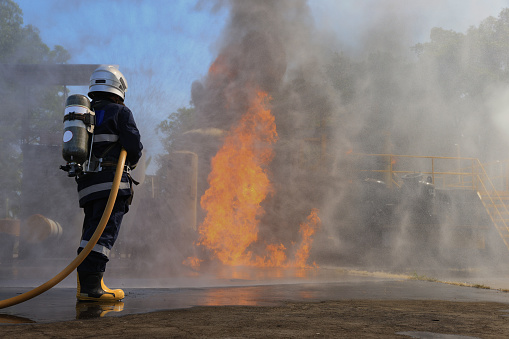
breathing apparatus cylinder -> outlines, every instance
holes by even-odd
[[[75,94],[67,97],[64,118],[64,126],[62,156],[68,164],[60,168],[68,172],[68,176],[72,177],[80,174],[83,170],[83,164],[89,155],[90,141],[94,129],[95,121],[95,114],[91,109],[90,101],[85,95]]]

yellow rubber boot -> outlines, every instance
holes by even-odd
[[[80,301],[117,301],[123,299],[125,295],[123,290],[119,289],[111,290],[104,284],[103,280],[103,276],[104,272],[77,272],[77,299]]]

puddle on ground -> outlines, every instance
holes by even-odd
[[[119,312],[123,311],[124,307],[124,303],[120,301],[89,301],[91,302],[83,301],[78,301],[76,304],[76,319],[89,319],[103,317],[110,312]]]
[[[0,314],[0,324],[17,324],[30,323],[34,323],[36,322],[32,320],[24,317],[17,316],[5,314]]]
[[[397,332],[396,334],[400,335],[404,335],[408,336],[412,338],[427,339],[480,339],[479,337],[465,336],[462,335],[444,334],[429,332],[407,331],[403,332]]]

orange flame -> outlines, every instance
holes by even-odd
[[[285,251],[286,249],[283,244],[278,245],[270,244],[266,246],[266,255],[262,257],[257,256],[252,266],[261,267],[287,267],[286,261],[287,259]]]
[[[182,263],[183,265],[188,266],[194,269],[196,269],[201,266],[200,265],[203,260],[196,257],[187,257]]]
[[[225,54],[220,54],[216,59],[211,65],[209,68],[209,74],[222,77],[223,76],[227,77],[229,79],[233,79],[236,75],[232,67],[231,68],[228,62],[229,60]]]
[[[252,243],[257,241],[259,217],[264,213],[260,205],[272,188],[265,168],[274,155],[271,144],[277,140],[276,126],[274,117],[266,106],[269,99],[267,93],[259,92],[249,109],[244,115],[239,123],[226,138],[223,146],[212,160],[212,171],[209,176],[210,187],[201,198],[201,206],[207,211],[207,215],[203,223],[200,227],[200,244],[212,250],[217,258],[225,264],[234,265],[248,264],[251,259],[251,254],[247,249]]]
[[[198,244],[207,247],[216,258],[226,265],[236,266],[277,267],[295,267],[304,268],[311,267],[306,264],[312,242],[312,237],[320,223],[317,210],[313,209],[306,222],[301,225],[301,234],[302,240],[296,252],[295,259],[289,262],[285,251],[287,250],[283,244],[268,244],[265,249],[265,254],[261,256],[251,253],[250,246],[258,241],[258,227],[260,218],[264,213],[261,203],[272,190],[267,168],[273,157],[272,144],[277,141],[275,119],[268,107],[270,98],[266,92],[259,92],[237,125],[233,127],[225,139],[223,146],[212,160],[212,170],[208,179],[210,186],[201,199],[201,206],[207,213],[205,219],[199,228],[200,238]],[[188,266],[192,266],[191,261],[189,257]]]
[[[320,218],[318,216],[318,209],[312,209],[311,214],[307,217],[307,221],[300,225],[300,232],[302,239],[300,246],[297,251],[295,255],[295,260],[294,267],[304,268],[309,267],[306,263],[309,257],[311,246],[313,240],[312,236],[320,226],[321,222]],[[316,264],[313,265],[316,266]]]

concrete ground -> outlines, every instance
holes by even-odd
[[[307,337],[358,337],[469,338],[500,338],[509,336],[509,294],[499,288],[478,283],[479,277],[468,277],[468,273],[455,274],[458,282],[472,280],[465,286],[434,281],[413,275],[421,280],[409,279],[408,275],[335,268],[321,268],[302,271],[259,270],[231,271],[221,276],[196,273],[176,278],[143,279],[123,276],[108,277],[107,284],[113,288],[123,287],[127,297],[122,302],[107,304],[75,302],[74,275],[66,279],[57,287],[24,303],[0,310],[0,336],[13,338],[38,337],[85,337],[90,336],[137,337]],[[33,278],[27,278],[21,270],[9,278],[5,273],[0,281],[0,299],[5,299],[26,291],[35,286]],[[503,284],[504,276],[493,280],[497,284]]]

